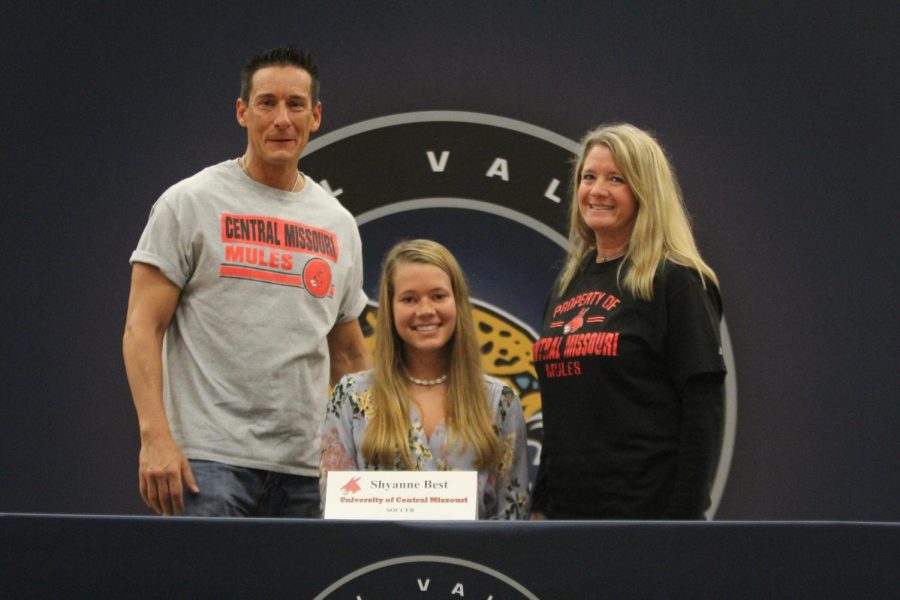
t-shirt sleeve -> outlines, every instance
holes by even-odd
[[[359,317],[367,303],[368,299],[362,288],[363,284],[363,270],[362,245],[358,230],[354,223],[352,227],[352,264],[344,291],[337,322],[341,323],[351,321]]]
[[[682,416],[678,454],[678,461],[673,488],[663,516],[668,519],[701,519],[710,502],[710,488],[714,477],[721,445],[724,410],[724,373],[706,373],[690,377],[681,393]]]
[[[149,219],[136,248],[129,259],[131,264],[138,262],[156,266],[170,280],[180,288],[184,287],[190,277],[193,267],[189,250],[190,242],[185,239],[183,226],[169,202],[163,196],[152,207]]]
[[[722,373],[726,372],[720,333],[722,306],[718,290],[712,282],[707,282],[705,289],[696,271],[682,267],[672,269],[668,274],[666,284],[666,319],[667,323],[665,344],[669,371],[678,389],[682,389],[690,376],[703,373]]]

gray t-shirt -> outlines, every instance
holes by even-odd
[[[173,435],[187,457],[292,474],[318,476],[320,444],[319,431],[327,398],[329,360],[326,336],[335,324],[356,319],[368,301],[362,289],[362,247],[354,218],[342,205],[308,177],[300,193],[285,192],[260,184],[244,174],[234,159],[210,167],[168,189],[152,207],[149,221],[130,260],[155,266],[182,291],[164,346],[164,401]]]

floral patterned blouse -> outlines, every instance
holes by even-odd
[[[494,420],[494,429],[501,441],[502,458],[497,468],[478,470],[478,519],[523,519],[527,517],[528,489],[527,445],[525,423],[519,399],[512,389],[495,379],[485,375],[486,390]],[[320,488],[324,508],[326,475],[331,470],[380,470],[378,465],[367,463],[361,452],[362,439],[374,409],[371,388],[373,381],[373,370],[344,376],[335,387],[327,406],[322,432],[322,456],[320,470]],[[447,432],[443,421],[438,423],[428,439],[415,405],[410,405],[409,453],[416,465],[415,470],[429,471],[448,470],[476,470],[474,452],[470,449],[464,452],[447,445]],[[405,470],[398,455],[396,470]]]

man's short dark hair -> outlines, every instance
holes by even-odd
[[[261,68],[272,66],[295,66],[304,70],[311,76],[311,82],[312,104],[313,108],[319,101],[319,90],[320,84],[318,68],[310,54],[299,49],[293,45],[287,45],[259,53],[248,60],[241,71],[241,80],[240,97],[245,104],[249,102],[253,75]]]

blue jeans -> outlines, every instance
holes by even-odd
[[[320,499],[318,478],[293,475],[235,466],[205,460],[188,460],[200,491],[197,496],[186,489],[184,494],[185,516],[218,517],[285,517],[318,518],[320,514]]]

